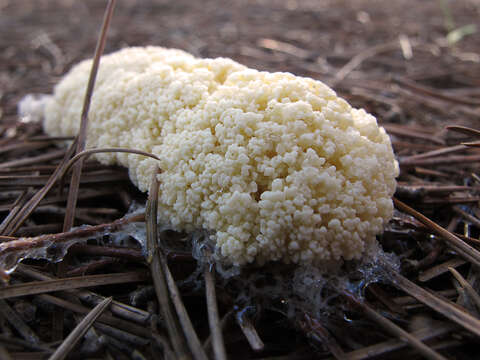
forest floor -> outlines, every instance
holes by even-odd
[[[325,309],[297,305],[290,313],[285,304],[299,300],[272,293],[264,283],[277,281],[292,268],[272,265],[256,285],[248,284],[257,268],[248,269],[236,280],[224,281],[217,276],[217,297],[227,353],[231,359],[308,359],[312,358],[365,359],[430,358],[477,359],[480,330],[480,239],[480,160],[478,127],[480,116],[480,0],[433,1],[329,0],[188,1],[131,0],[117,2],[107,39],[105,54],[127,46],[155,45],[183,49],[199,57],[228,57],[255,69],[270,71],[286,71],[325,82],[353,105],[374,114],[390,136],[400,167],[395,216],[379,240],[386,252],[394,253],[400,264],[399,272],[387,266],[382,268],[386,275],[376,275],[363,282],[359,294],[335,293],[335,285],[312,284],[322,301],[330,296],[336,300]],[[87,161],[82,178],[74,225],[90,224],[98,227],[81,234],[98,239],[72,246],[62,266],[43,260],[28,260],[4,278],[9,284],[0,289],[0,359],[47,359],[92,307],[111,295],[116,302],[68,358],[115,359],[167,358],[172,344],[156,301],[171,301],[155,292],[156,280],[145,261],[139,245],[129,240],[119,249],[108,236],[112,222],[120,226],[132,202],[144,202],[146,198],[130,184],[125,170]],[[20,244],[13,258],[5,255],[7,246],[22,237],[47,236],[41,240],[50,243],[46,256],[51,260],[62,259],[67,235],[62,232],[68,185],[58,184],[49,192],[41,193],[66,151],[54,146],[55,140],[43,138],[40,125],[18,117],[17,104],[26,94],[48,94],[74,63],[93,56],[107,1],[41,0],[0,1],[0,261],[3,268],[31,251]],[[207,309],[212,307],[205,298],[202,271],[190,254],[182,250],[170,252],[168,262],[175,279],[187,278],[192,271],[200,271],[195,281],[179,283],[180,293],[201,342],[209,336]],[[195,337],[182,323],[179,337]],[[184,344],[185,354],[201,358],[197,351]],[[55,276],[68,278],[55,283],[45,281]],[[247,287],[248,301],[240,296]],[[84,289],[95,285],[95,293]],[[57,239],[45,234],[60,234]]]

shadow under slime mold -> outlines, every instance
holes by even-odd
[[[177,283],[182,288],[188,288],[190,292],[203,292],[205,287],[203,273],[206,266],[214,266],[217,273],[217,287],[230,298],[238,315],[245,311],[251,315],[256,313],[256,309],[260,306],[264,309],[279,312],[289,319],[294,320],[306,313],[315,318],[320,319],[333,315],[340,316],[343,312],[341,299],[346,291],[362,302],[365,298],[365,290],[371,283],[382,283],[391,284],[392,280],[389,274],[392,271],[400,272],[400,259],[393,253],[385,253],[378,243],[371,246],[361,260],[339,261],[327,261],[320,265],[308,265],[288,264],[273,261],[262,265],[250,264],[240,266],[227,263],[219,254],[215,254],[215,245],[206,231],[197,231],[187,235],[170,230],[168,226],[163,226],[160,231],[165,253],[176,252],[191,253],[197,264],[195,269],[185,278]],[[144,247],[146,243],[146,231],[143,223],[133,223],[128,226],[127,233],[138,241]],[[389,264],[388,269],[383,265]]]

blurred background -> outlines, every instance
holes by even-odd
[[[383,89],[388,88],[391,74],[423,80],[435,85],[452,78],[457,82],[478,81],[480,62],[480,31],[477,27],[480,14],[480,0],[407,0],[393,1],[371,0],[209,0],[201,1],[179,0],[119,0],[109,32],[106,53],[126,46],[145,45],[157,45],[182,49],[201,57],[229,57],[253,68],[271,71],[286,71],[315,78],[328,83],[355,104],[365,106],[365,97],[376,89],[358,91],[373,81],[380,81],[375,85]],[[14,116],[18,99],[27,93],[49,93],[62,74],[81,59],[92,57],[106,2],[97,0],[80,1],[68,0],[0,0],[0,107],[5,121]]]

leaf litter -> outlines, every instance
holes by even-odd
[[[127,182],[124,170],[84,165],[82,179],[97,179],[80,183],[75,215],[67,223],[76,226],[71,231],[61,232],[66,212],[69,184],[59,180],[74,152],[61,152],[55,144],[66,139],[44,138],[34,121],[17,121],[16,104],[27,93],[49,93],[60,75],[73,63],[91,54],[105,3],[57,1],[44,5],[6,3],[1,11],[9,16],[0,27],[17,26],[20,30],[1,42],[0,83],[4,89],[0,97],[2,114],[0,146],[1,165],[0,206],[3,217],[0,250],[5,293],[23,287],[20,297],[3,300],[4,319],[0,336],[1,352],[12,358],[51,356],[57,346],[50,346],[54,331],[53,307],[65,309],[60,319],[65,340],[83,319],[71,314],[86,314],[103,300],[112,297],[112,314],[101,314],[75,351],[61,356],[108,358],[158,358],[226,358],[349,358],[354,359],[415,357],[473,359],[480,330],[478,308],[478,238],[480,234],[478,199],[478,109],[480,102],[480,45],[475,30],[453,42],[447,38],[455,29],[442,27],[442,19],[455,19],[456,29],[471,28],[480,11],[475,1],[417,3],[409,1],[374,6],[365,1],[294,1],[234,2],[230,9],[215,1],[174,5],[160,2],[118,2],[106,46],[107,52],[128,44],[150,44],[181,48],[203,57],[226,56],[258,69],[286,71],[313,77],[330,84],[351,103],[375,114],[389,133],[402,169],[396,196],[397,213],[379,240],[383,248],[379,255],[360,264],[347,262],[335,270],[326,265],[328,271],[277,264],[239,269],[212,263],[205,233],[179,234],[161,226],[157,231],[145,222],[144,209],[120,218],[134,202],[144,203],[146,199]],[[65,282],[51,295],[54,269],[50,264],[63,260],[67,271],[82,268],[79,281]],[[164,280],[163,290],[152,293],[135,306],[131,303],[134,292],[156,285]],[[122,275],[149,271],[159,279],[138,276],[138,280]],[[160,246],[152,248],[147,246],[147,237],[161,239]],[[393,31],[392,22],[404,22],[401,35]],[[47,282],[38,289],[27,290],[33,280]],[[415,14],[406,15],[402,6],[415,6]],[[55,207],[41,212],[44,203],[54,200]],[[26,308],[35,310],[34,321],[26,317]],[[95,346],[88,346],[94,339],[103,339]],[[58,229],[49,235],[41,229]],[[122,31],[122,27],[133,27],[136,31]],[[100,286],[96,275],[104,276]]]

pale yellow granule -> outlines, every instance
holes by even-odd
[[[395,190],[398,169],[389,138],[373,116],[352,107],[321,82],[284,73],[259,72],[227,59],[198,59],[182,51],[154,47],[125,49],[102,58],[89,115],[88,147],[120,147],[138,149],[155,154],[161,161],[125,153],[97,154],[96,158],[104,164],[120,164],[129,168],[131,180],[143,191],[148,190],[151,177],[157,166],[161,167],[159,205],[160,221],[182,231],[205,229],[211,231],[220,254],[226,261],[236,264],[274,260],[298,263],[317,263],[327,260],[359,258],[392,216],[393,208],[391,197]],[[75,135],[78,131],[82,104],[92,61],[84,61],[72,69],[55,88],[54,96],[46,107],[44,129],[50,135]]]

